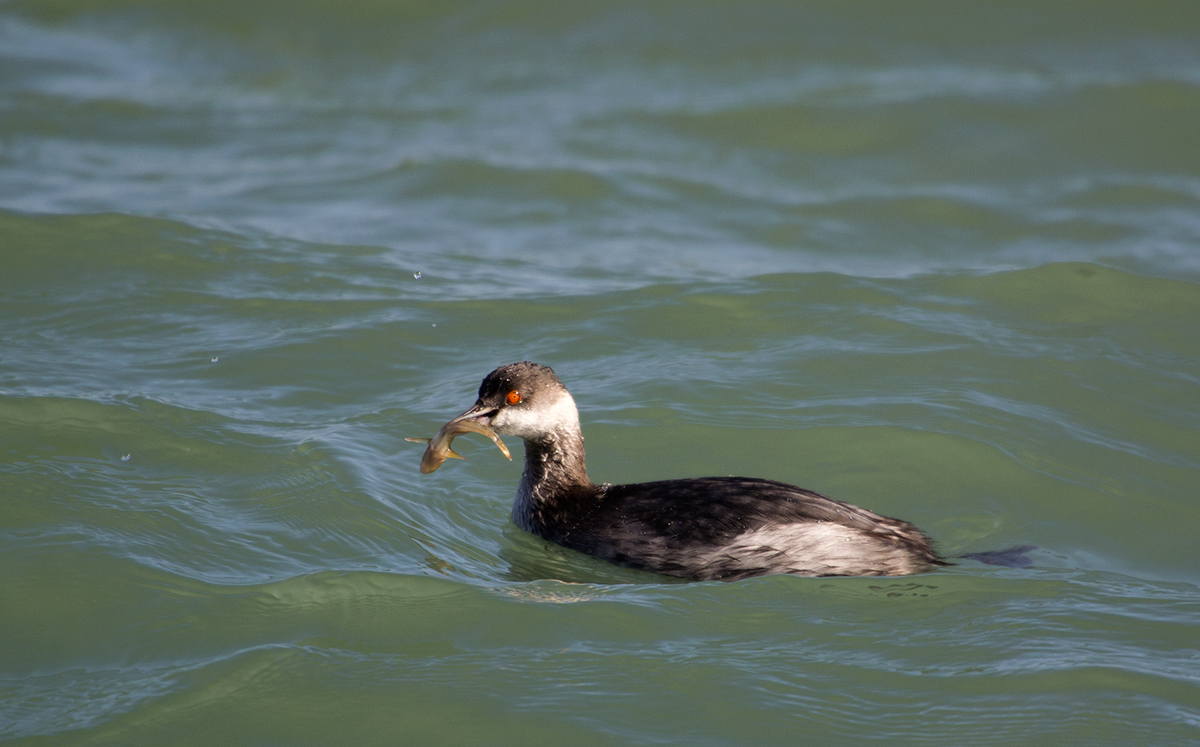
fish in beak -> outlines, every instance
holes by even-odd
[[[478,433],[486,436],[492,440],[507,458],[511,461],[510,451],[495,432],[489,426],[491,419],[498,409],[477,402],[472,408],[443,425],[433,438],[406,438],[405,441],[424,443],[428,443],[420,464],[420,472],[426,475],[435,471],[449,458],[466,459],[451,448],[451,443],[456,436],[466,433]]]

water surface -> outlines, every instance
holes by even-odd
[[[95,3],[60,1],[0,4],[0,738],[14,744],[793,744],[1168,745],[1200,741],[1200,501],[1200,11],[1191,3],[1002,3],[987,9],[948,3],[513,2]],[[526,358],[553,366],[579,401],[593,479],[616,482],[737,473],[792,482],[921,525],[949,555],[1034,543],[1033,568],[1008,570],[968,561],[930,574],[894,579],[759,578],[735,583],[685,583],[611,566],[534,539],[507,521],[519,469],[480,437],[457,441],[469,458],[422,477],[414,443],[472,403],[479,380],[496,365]]]

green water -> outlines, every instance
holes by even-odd
[[[0,740],[18,745],[159,744],[663,744],[1180,745],[1200,742],[1200,552],[1200,7],[1192,3],[612,3],[164,3],[134,1],[0,3]],[[1033,543],[1033,568],[998,568],[971,561],[916,577],[686,583],[610,566],[532,538],[507,520],[520,468],[477,436],[455,442],[469,458],[423,477],[414,443],[472,403],[480,379],[495,366],[526,358],[553,366],[579,402],[592,478],[610,483],[733,473],[788,481],[921,525],[949,556]]]

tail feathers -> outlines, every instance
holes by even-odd
[[[1022,545],[1002,550],[990,551],[964,554],[956,557],[976,560],[985,564],[1015,568],[1028,568],[1032,566],[1033,562],[1028,553],[1039,548],[1034,545]]]

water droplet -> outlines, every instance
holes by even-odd
[[[127,454],[123,456],[122,455],[121,459],[123,462],[128,461],[131,459],[131,454]]]
[[[420,279],[422,276],[422,272],[418,271],[413,274],[414,279]]]

